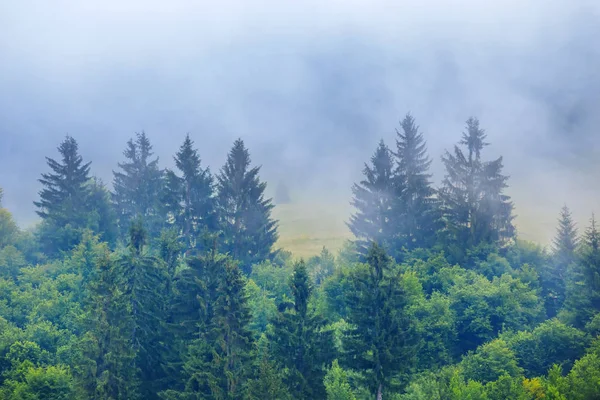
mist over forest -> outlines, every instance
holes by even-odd
[[[434,179],[441,181],[444,170],[439,156],[452,145],[468,116],[477,115],[488,132],[493,151],[504,156],[522,234],[548,244],[557,209],[566,203],[573,207],[578,222],[584,223],[599,194],[597,187],[599,137],[597,132],[600,83],[596,70],[600,64],[598,6],[595,1],[505,1],[492,5],[472,1],[448,2],[430,1],[415,3],[377,1],[367,6],[358,2],[304,2],[295,5],[269,1],[248,3],[228,1],[217,7],[184,2],[111,2],[76,4],[66,1],[5,3],[1,8],[0,69],[0,181],[5,190],[5,203],[24,226],[37,221],[31,204],[40,188],[35,180],[58,142],[68,133],[79,141],[83,157],[93,161],[93,173],[108,182],[128,138],[142,129],[149,135],[164,167],[172,167],[172,156],[187,132],[198,143],[203,162],[216,169],[224,162],[226,151],[235,138],[242,137],[253,151],[272,189],[280,179],[288,183],[297,202],[332,203],[341,205],[338,223],[348,217],[350,186],[360,175],[360,160],[366,159],[379,139],[393,140],[395,127],[406,112],[413,113],[428,141]]]
[[[132,1],[25,1],[0,3],[0,400],[540,400],[595,400],[600,398],[600,229],[596,217],[600,203],[600,4],[596,1],[419,1],[242,2]]]

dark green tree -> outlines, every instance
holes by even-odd
[[[166,170],[165,205],[168,213],[173,217],[175,225],[189,248],[195,247],[198,236],[204,231],[216,229],[215,200],[213,193],[213,179],[209,169],[203,169],[198,152],[193,146],[193,142],[188,135],[174,158],[179,175],[170,170]]]
[[[366,163],[363,171],[364,180],[352,186],[353,198],[351,204],[357,211],[351,216],[348,226],[356,238],[357,246],[360,253],[365,255],[371,242],[375,242],[391,250],[391,246],[394,235],[396,222],[400,216],[394,215],[394,206],[399,189],[393,176],[393,163],[392,154],[382,139],[371,159],[371,167]]]
[[[569,209],[565,204],[560,212],[556,234],[553,240],[552,256],[550,261],[547,265],[541,272],[541,278],[543,293],[545,300],[547,313],[550,318],[556,316],[563,305],[565,301],[568,277],[573,268],[577,257],[576,252],[579,240],[577,229]]]
[[[206,306],[210,304],[207,299],[199,300],[204,305],[201,309],[202,320],[208,319],[207,323],[201,322],[195,337],[189,345],[183,368],[185,387],[181,392],[171,390],[164,393],[163,397],[169,399],[185,398],[196,399],[239,399],[243,398],[247,380],[251,375],[253,337],[248,327],[251,317],[245,292],[245,280],[240,269],[227,257],[223,270],[219,272],[219,280],[215,292],[216,301],[212,305],[211,317],[206,315]],[[207,287],[206,283],[201,286]]]
[[[145,399],[152,399],[157,398],[161,380],[165,378],[165,370],[163,357],[164,353],[162,339],[165,335],[164,331],[165,309],[165,285],[168,278],[166,268],[161,261],[147,253],[144,248],[147,241],[147,234],[140,216],[132,221],[130,229],[130,241],[127,254],[123,255],[116,264],[117,284],[119,288],[119,296],[115,299],[115,303],[122,303],[127,311],[121,318],[119,325],[120,332],[131,346],[135,357],[131,366],[132,370],[136,372],[139,378],[139,395]]]
[[[248,381],[247,386],[246,400],[291,400],[292,398],[282,378],[282,374],[278,369],[276,364],[272,359],[269,352],[266,336],[262,335],[258,342],[258,356],[256,359],[255,374],[255,378]]]
[[[278,316],[273,322],[273,330],[269,335],[269,339],[273,346],[273,356],[284,369],[284,381],[295,399],[308,399],[325,398],[326,395],[323,380],[326,372],[325,367],[333,358],[333,338],[331,332],[323,330],[326,321],[309,308],[309,303],[313,289],[304,261],[295,264],[293,274],[289,282],[294,302],[285,302],[279,305],[280,312]]]
[[[113,183],[114,191],[112,197],[121,237],[126,240],[131,221],[138,216],[143,218],[145,224],[148,228],[151,237],[157,236],[163,222],[161,199],[163,180],[163,173],[158,166],[159,158],[153,158],[152,146],[146,134],[142,132],[137,134],[135,141],[130,139],[124,152],[126,161],[118,164],[120,171],[113,171],[114,178]]]
[[[78,341],[76,347],[79,352],[74,370],[74,374],[87,398],[96,400],[107,399],[123,400],[128,399],[134,399],[139,397],[139,378],[137,370],[131,367],[135,360],[135,350],[129,334],[129,329],[122,319],[128,312],[127,304],[122,300],[115,260],[105,246],[103,253],[99,256],[86,288],[87,299],[85,303],[86,309],[86,331]]]
[[[349,368],[357,369],[363,373],[366,387],[380,399],[392,390],[410,369],[413,364],[415,349],[414,328],[407,313],[408,297],[404,289],[398,272],[393,270],[391,261],[382,248],[374,243],[367,254],[367,264],[358,265],[350,277],[352,287],[347,296],[349,314],[348,322],[355,327],[344,337],[344,348],[347,352],[345,360]]]
[[[563,320],[581,329],[587,324],[594,315],[600,312],[600,236],[596,224],[595,217],[592,216],[589,227],[586,230],[579,244],[579,249],[576,260],[572,260],[567,270],[564,307],[559,316]]]
[[[459,143],[465,147],[466,152],[456,144],[453,154],[447,150],[442,160],[446,168],[446,174],[440,194],[447,229],[446,234],[450,251],[458,261],[462,261],[470,249],[485,245],[501,246],[514,237],[515,231],[512,223],[513,217],[512,213],[513,205],[508,196],[503,193],[507,185],[508,176],[502,175],[502,157],[491,161],[482,161],[481,154],[484,147],[489,144],[485,142],[487,134],[480,128],[478,119],[472,118],[466,121],[467,129]]]
[[[247,275],[251,272],[252,266],[273,257],[273,245],[278,240],[277,227],[277,222],[270,217],[273,206],[271,199],[265,199],[264,194],[266,183],[260,181],[259,176],[260,167],[250,168],[251,161],[249,153],[242,140],[236,140],[218,177],[218,207],[221,228],[223,232],[222,249],[240,263],[242,271]]]
[[[118,235],[118,230],[115,213],[111,203],[111,196],[109,191],[101,179],[94,177],[88,182],[89,192],[88,207],[90,223],[93,232],[99,233],[102,240],[110,245],[115,246]]]
[[[82,230],[89,226],[89,217],[88,213],[90,192],[88,184],[90,168],[90,162],[84,163],[83,158],[79,153],[77,141],[68,135],[65,140],[59,145],[58,150],[62,158],[59,162],[46,156],[47,163],[52,172],[44,173],[39,181],[43,187],[39,194],[39,201],[33,203],[38,208],[37,213],[43,220],[39,233],[41,242],[44,249],[48,254],[54,255],[62,251],[67,251],[77,244],[81,236]]]
[[[440,221],[437,202],[435,198],[435,191],[432,187],[431,180],[432,175],[428,172],[432,161],[427,154],[427,146],[423,136],[411,115],[407,114],[401,123],[401,131],[396,130],[397,134],[396,145],[396,169],[394,174],[397,181],[396,186],[402,190],[394,206],[394,214],[398,219],[397,234],[398,241],[396,245],[398,248],[405,247],[409,250],[417,248],[427,248],[434,244],[436,239],[436,234]]]
[[[585,290],[588,294],[591,308],[591,314],[595,314],[600,313],[600,233],[596,225],[595,217],[593,214],[590,221],[590,225],[586,230],[583,239],[584,249],[583,247],[581,261],[583,276],[585,284]]]

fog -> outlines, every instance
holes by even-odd
[[[32,201],[37,197],[39,173],[46,171],[45,156],[57,157],[56,147],[67,133],[78,139],[83,157],[92,161],[92,172],[109,183],[128,139],[143,129],[151,139],[164,167],[172,166],[172,156],[188,131],[213,172],[219,170],[235,137],[245,139],[254,162],[263,166],[262,175],[274,190],[278,181],[286,181],[297,203],[339,204],[340,219],[347,218],[351,182],[361,179],[361,170],[382,137],[392,146],[398,121],[410,110],[427,139],[436,181],[443,177],[440,155],[460,138],[466,118],[477,115],[488,135],[487,157],[504,156],[521,236],[545,242],[552,236],[558,210],[566,202],[582,226],[594,209],[600,210],[600,1],[582,0],[480,1],[253,1],[188,2],[184,1],[22,1],[0,3],[0,185],[5,191],[4,203],[24,226],[36,221]]]

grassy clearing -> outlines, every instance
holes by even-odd
[[[295,257],[308,257],[319,254],[324,246],[334,253],[338,251],[346,240],[353,237],[345,224],[350,214],[349,208],[335,204],[317,204],[298,203],[277,205],[273,212],[273,216],[279,220],[279,229],[280,239],[275,246],[292,252]]]

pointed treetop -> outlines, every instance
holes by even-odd
[[[197,174],[200,170],[201,160],[197,150],[194,147],[194,143],[191,139],[188,132],[184,141],[179,150],[174,158],[176,166],[179,170],[183,172],[184,176],[192,176]]]
[[[143,223],[143,219],[140,217],[136,217],[132,222],[129,231],[130,241],[130,245],[132,250],[136,255],[140,255],[146,242],[147,236],[147,232],[144,227]]]
[[[597,228],[594,213],[592,213],[589,226],[586,230],[585,235],[585,241],[587,245],[591,247],[594,251],[598,251],[600,248],[600,233]]]
[[[477,161],[480,157],[480,154],[482,149],[490,143],[485,142],[487,135],[484,130],[480,128],[479,120],[471,116],[466,122],[467,128],[467,132],[463,132],[462,139],[460,143],[466,145],[469,150],[470,160],[473,154],[475,154]]]
[[[419,126],[415,125],[415,120],[409,112],[400,123],[402,131],[396,129],[397,137],[396,141],[397,149],[396,157],[398,158],[398,167],[400,173],[419,174],[425,173],[429,167],[432,161],[427,154],[427,145],[422,133],[419,130]]]
[[[301,315],[306,315],[308,308],[308,302],[313,289],[304,260],[301,260],[294,265],[294,271],[290,281],[290,286],[294,300],[294,307],[296,312]]]
[[[573,253],[577,247],[578,241],[578,232],[570,210],[565,204],[560,211],[560,215],[558,220],[559,224],[557,230],[556,235],[553,242],[554,246],[554,251],[557,253]]]

